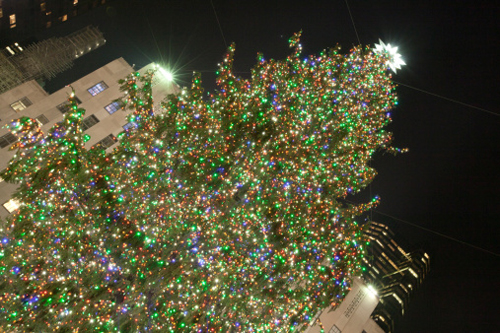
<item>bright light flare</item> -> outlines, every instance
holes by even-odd
[[[378,292],[377,291],[372,285],[368,285],[367,287],[371,294],[375,296],[378,296]]]
[[[397,69],[401,69],[401,66],[407,64],[403,60],[401,54],[398,53],[398,47],[394,47],[389,43],[385,44],[384,42],[379,39],[380,44],[375,44],[374,52],[380,54],[385,54],[388,58],[387,64],[391,69],[395,73],[397,73]]]
[[[162,67],[158,64],[155,64],[155,66],[158,71],[167,82],[173,82],[174,80],[174,76],[172,72]]]

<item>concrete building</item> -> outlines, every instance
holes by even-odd
[[[122,111],[118,103],[113,101],[123,96],[123,92],[119,90],[118,80],[122,79],[135,70],[122,58],[119,58],[76,81],[71,84],[82,107],[86,110],[85,117],[83,121],[85,133],[90,135],[91,139],[86,144],[86,148],[99,144],[110,149],[115,145],[117,135],[128,126],[126,115],[131,111]],[[10,121],[25,116],[37,119],[42,125],[42,131],[46,132],[56,123],[62,120],[68,106],[68,96],[71,91],[69,87],[63,88],[49,95],[36,81],[30,80],[0,95],[0,170],[5,169],[15,152],[8,149],[17,139],[5,127]],[[155,100],[155,109],[159,110],[159,104],[167,94],[175,93],[181,90],[173,82],[162,77],[161,72],[156,75],[153,85],[153,96]],[[0,217],[6,218],[17,208],[16,202],[11,199],[11,195],[18,186],[7,183],[0,179]],[[143,72],[153,67],[153,63],[139,70]]]
[[[327,333],[382,333],[384,332],[370,316],[379,302],[378,296],[375,290],[364,282],[361,277],[354,277],[351,289],[341,304],[335,310],[331,307],[325,309],[318,313],[313,320],[314,325],[308,328],[304,333],[320,333],[322,329]]]

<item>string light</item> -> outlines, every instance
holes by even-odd
[[[86,150],[80,124],[84,112],[71,96],[72,110],[44,137],[37,134],[36,126],[20,125],[22,148],[1,177],[22,184],[16,196],[23,204],[2,234],[0,316],[2,327],[24,331],[106,331],[215,332],[226,331],[253,332],[293,332],[304,328],[320,308],[339,304],[348,292],[351,278],[360,272],[367,241],[355,219],[378,203],[378,197],[362,205],[344,205],[340,200],[365,188],[377,173],[367,163],[377,150],[398,151],[390,145],[392,134],[384,130],[397,99],[384,56],[358,46],[343,56],[338,47],[302,59],[298,33],[290,39],[291,55],[282,61],[266,60],[260,54],[249,81],[233,75],[234,44],[230,46],[217,72],[218,91],[204,98],[200,74],[194,73],[191,87],[163,102],[163,111],[153,110],[152,87],[153,72],[132,74],[121,82],[125,95],[123,107],[133,109],[128,119],[135,124],[121,135],[119,147],[107,155],[97,147]]]

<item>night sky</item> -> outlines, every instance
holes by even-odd
[[[401,84],[397,89],[399,104],[394,111],[390,130],[394,132],[395,146],[409,149],[408,153],[397,156],[378,154],[372,163],[380,173],[372,185],[372,193],[381,196],[382,202],[373,214],[375,220],[390,226],[406,249],[422,247],[431,255],[431,273],[413,299],[406,314],[397,327],[397,332],[500,332],[499,306],[500,288],[498,277],[500,270],[500,247],[497,241],[500,235],[500,104],[499,79],[500,3],[496,1],[455,1],[347,0],[361,43],[374,45],[379,39],[397,46],[407,64],[393,79]],[[263,52],[266,58],[284,58],[289,52],[287,40],[295,32],[303,30],[302,44],[306,55],[340,43],[346,53],[358,41],[345,0],[315,1],[272,1],[210,0],[198,1],[176,0],[116,0],[90,13],[38,36],[64,35],[90,23],[101,27],[108,45],[80,59],[69,73],[49,83],[47,89],[54,90],[121,56],[139,68],[153,61],[169,63],[178,70],[177,79],[180,85],[188,84],[193,70],[200,71],[207,91],[214,90],[214,72],[225,51],[225,43],[236,42],[235,70],[245,77],[254,63],[257,51]],[[220,29],[213,9],[220,20]]]

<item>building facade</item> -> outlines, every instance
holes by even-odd
[[[372,221],[365,233],[370,240],[368,255],[364,265],[366,269],[362,277],[354,277],[352,282],[351,289],[341,304],[335,309],[331,307],[322,310],[312,319],[310,327],[306,329],[303,333],[371,333],[394,332],[395,324],[404,314],[407,309],[412,294],[419,288],[430,269],[430,259],[427,253],[420,250],[409,252],[405,251],[394,239],[394,233],[385,225]]]
[[[70,21],[75,17],[86,13],[93,9],[113,1],[111,0],[0,0],[0,47],[5,47],[17,42],[21,42],[28,38],[32,37],[41,31],[64,23]]]
[[[115,100],[123,97],[118,80],[122,79],[135,70],[122,58],[119,58],[72,83],[71,86],[74,90],[81,107],[86,110],[83,122],[84,131],[92,138],[84,145],[89,148],[97,144],[112,149],[116,142],[116,136],[130,125],[127,120],[127,115],[131,110],[122,111],[119,104]],[[8,166],[9,161],[16,152],[8,149],[18,139],[4,127],[13,120],[25,116],[37,119],[41,124],[42,131],[47,132],[53,125],[62,120],[68,106],[68,99],[71,89],[67,87],[61,89],[52,94],[48,94],[36,81],[30,80],[0,95],[0,171]],[[6,183],[0,179],[0,217],[6,218],[17,209],[17,203],[10,198],[17,187],[15,184]],[[155,109],[158,109],[160,103],[166,95],[179,92],[179,87],[169,80],[163,78],[158,73],[153,84],[153,96],[155,100]],[[138,71],[143,73],[155,66],[151,64]]]
[[[394,239],[394,233],[385,225],[375,222],[371,222],[369,228],[366,232],[371,242],[370,250],[366,264],[367,268],[364,275],[364,279],[376,288],[379,298],[379,303],[372,314],[372,317],[379,326],[383,328],[385,332],[393,332],[397,321],[405,314],[411,297],[414,293],[422,284],[430,269],[430,259],[429,255],[420,249],[414,251],[408,252],[401,247]]]
[[[314,324],[304,331],[304,333],[319,333],[323,332],[328,333],[382,333],[384,332],[370,316],[378,304],[379,300],[377,293],[371,286],[367,285],[361,277],[355,277],[352,282],[351,289],[341,304],[335,310],[332,306],[319,312],[313,320]]]
[[[24,48],[17,43],[0,51],[0,93],[3,93],[21,84],[30,80],[36,80],[40,82],[51,79],[60,73],[72,67],[75,60],[89,52],[105,44],[105,40],[101,32],[96,27],[88,26],[84,28],[64,37],[53,37],[31,45]]]

